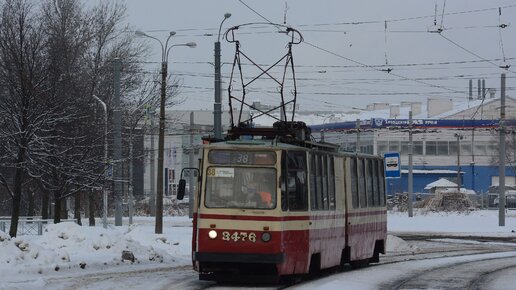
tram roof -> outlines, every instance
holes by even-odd
[[[215,142],[209,144],[205,144],[206,147],[212,149],[241,149],[244,147],[248,149],[267,149],[294,150],[292,149],[316,152],[329,152],[336,153],[340,155],[369,157],[373,157],[370,154],[346,151],[340,150],[338,145],[330,143],[305,141],[305,146],[281,142],[277,142],[276,140],[260,139],[246,139],[242,140],[230,140]],[[374,156],[380,158],[382,156]]]

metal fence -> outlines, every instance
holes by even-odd
[[[42,235],[44,226],[48,224],[53,224],[53,219],[43,219],[40,217],[24,217],[19,218],[17,230],[17,236],[26,235]],[[4,232],[8,232],[11,225],[11,217],[0,217],[0,230]],[[66,220],[61,220],[61,222],[76,222],[76,219],[64,219]]]

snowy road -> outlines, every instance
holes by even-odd
[[[439,288],[500,289],[512,289],[512,278],[516,273],[516,245],[511,243],[502,243],[498,242],[486,243],[474,241],[450,239],[441,239],[437,240],[421,240],[409,241],[412,250],[391,253],[383,257],[381,263],[364,269],[352,270],[347,268],[340,272],[333,270],[326,273],[324,277],[307,281],[293,286],[288,289],[416,289]],[[160,289],[184,289],[188,290],[199,289],[285,289],[283,285],[270,286],[250,285],[220,285],[210,282],[198,281],[197,273],[188,266],[171,267],[142,265],[128,265],[113,269],[107,268],[100,272],[85,272],[60,276],[58,273],[35,281],[21,281],[15,284],[10,284],[11,289],[106,289],[143,289],[147,290]]]
[[[487,243],[475,241],[448,239],[438,240],[416,241],[410,242],[418,247],[413,252],[397,253],[385,256],[380,264],[363,269],[346,271],[313,281],[308,282],[292,287],[294,289],[514,289],[514,275],[516,271],[516,244],[512,243],[489,242]]]
[[[439,266],[422,272],[416,271],[410,276],[390,284],[385,285],[381,288],[397,289],[426,289],[430,288],[447,289],[453,288],[460,289],[493,289],[492,285],[488,282],[491,277],[498,274],[502,271],[509,270],[516,267],[516,253],[509,257],[492,257],[488,254],[484,255],[478,255],[474,256],[480,260],[463,261],[453,262],[449,265]]]

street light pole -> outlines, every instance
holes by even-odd
[[[91,96],[100,103],[103,109],[104,113],[104,127],[105,125],[104,132],[104,163],[107,168],[108,156],[108,142],[107,138],[108,134],[108,124],[107,105],[99,98],[95,95]],[[107,229],[107,188],[105,183],[103,190],[103,227]]]
[[[222,123],[221,118],[222,120],[221,88],[221,64],[220,60],[221,56],[220,41],[220,36],[222,25],[227,18],[231,17],[231,13],[225,13],[224,18],[220,24],[219,29],[217,41],[214,46],[215,56],[215,88],[214,93],[215,91],[214,114],[214,133],[215,139],[222,139]]]
[[[505,73],[501,73],[501,85],[500,94],[501,92],[500,100],[501,104],[500,109],[499,134],[499,204],[498,202],[499,210],[499,226],[505,226],[505,208],[506,204],[505,195],[505,160],[506,156],[505,147],[505,116],[506,118],[505,109],[505,103],[506,77]]]
[[[150,158],[150,181],[151,179],[150,185],[149,204],[150,212],[150,216],[155,217],[155,211],[156,213],[155,204],[156,206],[155,199],[155,185],[156,180],[155,173],[155,149],[154,142],[155,144],[154,135],[155,135],[154,116],[155,115],[154,108],[147,108],[147,113],[150,120]]]
[[[158,147],[158,166],[157,179],[156,206],[155,233],[159,234],[163,233],[163,202],[164,168],[164,145],[165,123],[165,111],[166,91],[166,87],[168,64],[168,56],[172,47],[177,46],[187,46],[191,48],[196,48],[196,42],[191,42],[183,44],[179,44],[168,46],[170,38],[176,34],[174,31],[171,31],[164,45],[160,40],[141,31],[136,31],[135,34],[139,36],[147,37],[155,40],[159,42],[161,46],[162,52],[161,74],[162,76],[161,86],[160,107],[159,132]]]

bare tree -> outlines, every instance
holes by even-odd
[[[2,149],[1,166],[12,170],[11,183],[5,175],[0,173],[0,181],[12,198],[11,226],[9,232],[12,237],[16,236],[22,195],[22,185],[24,180],[30,173],[28,169],[32,161],[30,157],[33,143],[37,140],[37,135],[53,124],[49,120],[52,113],[48,111],[45,105],[46,81],[46,61],[43,35],[39,26],[40,22],[30,2],[22,0],[6,0],[2,7],[0,25],[0,114],[1,118],[0,133],[0,142]]]
[[[148,104],[154,109],[159,99],[158,86],[159,74],[145,74],[140,59],[148,51],[142,42],[136,42],[130,30],[124,23],[125,7],[117,2],[102,2],[92,8],[85,8],[79,0],[49,0],[42,2],[31,0],[5,0],[1,7],[0,32],[0,183],[12,202],[10,236],[16,236],[21,200],[27,198],[29,214],[35,211],[35,201],[42,201],[42,214],[45,218],[51,197],[55,204],[54,222],[60,221],[61,202],[70,196],[76,195],[75,215],[80,218],[80,193],[91,190],[106,181],[102,141],[105,137],[104,126],[90,126],[100,119],[93,96],[99,96],[108,106],[110,116],[113,93],[113,59],[122,58],[122,78],[121,89],[126,116],[125,122],[133,131],[144,116],[143,105]],[[168,104],[182,101],[177,96],[179,80],[171,80],[169,84]],[[38,198],[35,183],[42,191],[42,196]],[[26,197],[21,193],[28,188]]]
[[[101,141],[104,130],[90,130],[93,114],[80,108],[88,108],[88,104],[94,103],[93,95],[100,97],[109,105],[113,94],[113,59],[118,58],[123,60],[123,71],[139,71],[140,62],[138,60],[146,48],[134,42],[132,35],[126,33],[127,28],[122,24],[126,8],[116,3],[109,3],[100,4],[89,11],[84,12],[78,1],[54,1],[45,6],[44,11],[48,31],[53,31],[48,37],[55,50],[51,53],[55,57],[66,55],[66,61],[57,62],[55,67],[57,83],[51,87],[56,88],[57,95],[65,102],[73,105],[69,106],[75,113],[72,123],[66,123],[68,133],[72,132],[73,143],[67,142],[61,142],[54,144],[61,147],[59,158],[51,159],[55,169],[54,174],[48,174],[44,181],[46,185],[54,194],[56,210],[55,221],[59,220],[59,201],[74,194],[78,198],[78,193],[99,183],[99,179],[103,179],[101,157]],[[122,80],[122,92],[129,93],[137,88],[142,79],[140,75],[135,73],[126,73]],[[68,99],[69,92],[74,92],[72,97],[76,100]],[[63,161],[63,155],[69,159]],[[82,116],[77,111],[84,112]],[[75,174],[79,170],[80,174]]]

